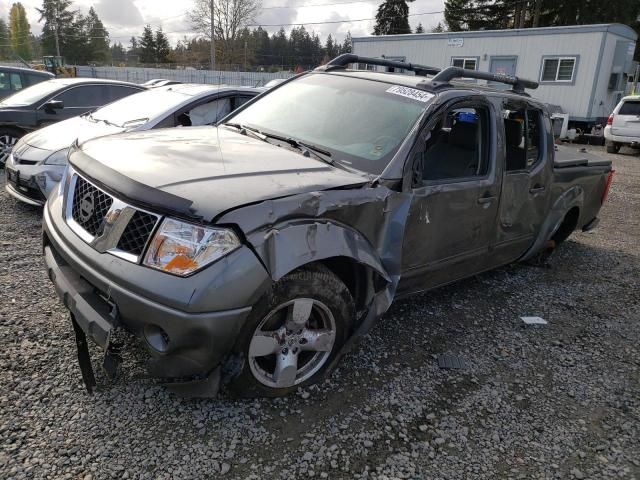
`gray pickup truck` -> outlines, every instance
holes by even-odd
[[[71,314],[83,377],[89,392],[96,386],[87,348],[87,336],[104,348],[104,364],[109,374],[117,372],[119,335],[134,334],[147,349],[149,374],[182,394],[213,396],[223,384],[231,394],[280,396],[325,377],[356,338],[361,338],[397,298],[423,291],[512,262],[530,259],[565,240],[576,229],[593,229],[612,180],[611,163],[578,151],[556,153],[549,115],[544,106],[523,91],[538,85],[523,79],[450,67],[443,70],[405,63],[347,55],[274,87],[227,117],[218,126],[123,134],[88,141],[71,149],[68,169],[58,191],[49,198],[44,214],[44,250],[49,277]],[[366,63],[410,71],[416,75],[348,70],[348,63]],[[453,79],[483,79],[512,89],[490,88]]]

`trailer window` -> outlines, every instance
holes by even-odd
[[[541,82],[573,82],[576,62],[576,57],[548,57],[543,59],[543,62],[541,76]]]
[[[477,70],[477,57],[452,57],[451,62],[451,66],[472,70]]]

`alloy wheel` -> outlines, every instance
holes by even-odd
[[[4,135],[0,135],[0,164],[5,164],[7,159],[13,148],[18,139],[11,135],[6,134]]]
[[[331,354],[336,338],[336,328],[334,316],[329,308],[321,301],[309,298],[298,298],[277,306],[268,313],[255,330],[249,346],[248,359],[252,374],[261,384],[274,388],[285,388],[300,384],[310,378],[324,366]]]

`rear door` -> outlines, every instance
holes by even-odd
[[[543,111],[523,100],[522,102],[509,101],[504,104],[503,119],[505,145],[502,153],[504,169],[496,240],[492,247],[495,264],[504,264],[514,261],[527,251],[533,242],[548,211],[550,195],[549,189],[553,178],[553,167],[551,159],[553,146],[550,117]]]
[[[489,248],[494,238],[500,186],[495,166],[495,135],[497,118],[495,108],[483,97],[457,102],[444,107],[433,118],[421,134],[411,158],[413,172],[412,201],[405,229],[402,264],[402,277],[399,287],[400,294],[424,290],[485,270],[487,266]]]
[[[615,135],[631,137],[640,137],[640,96],[636,99],[627,99],[623,101],[618,110],[617,113],[614,113],[611,131]]]

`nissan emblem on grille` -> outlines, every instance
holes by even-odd
[[[79,214],[80,218],[83,222],[87,222],[90,219],[94,212],[95,204],[94,191],[88,193],[83,196],[80,202]]]
[[[158,215],[140,210],[108,194],[80,176],[76,174],[69,198],[70,202],[67,208],[67,220],[74,231],[97,251],[101,253],[110,253],[129,261],[136,262],[143,252],[160,218]]]

